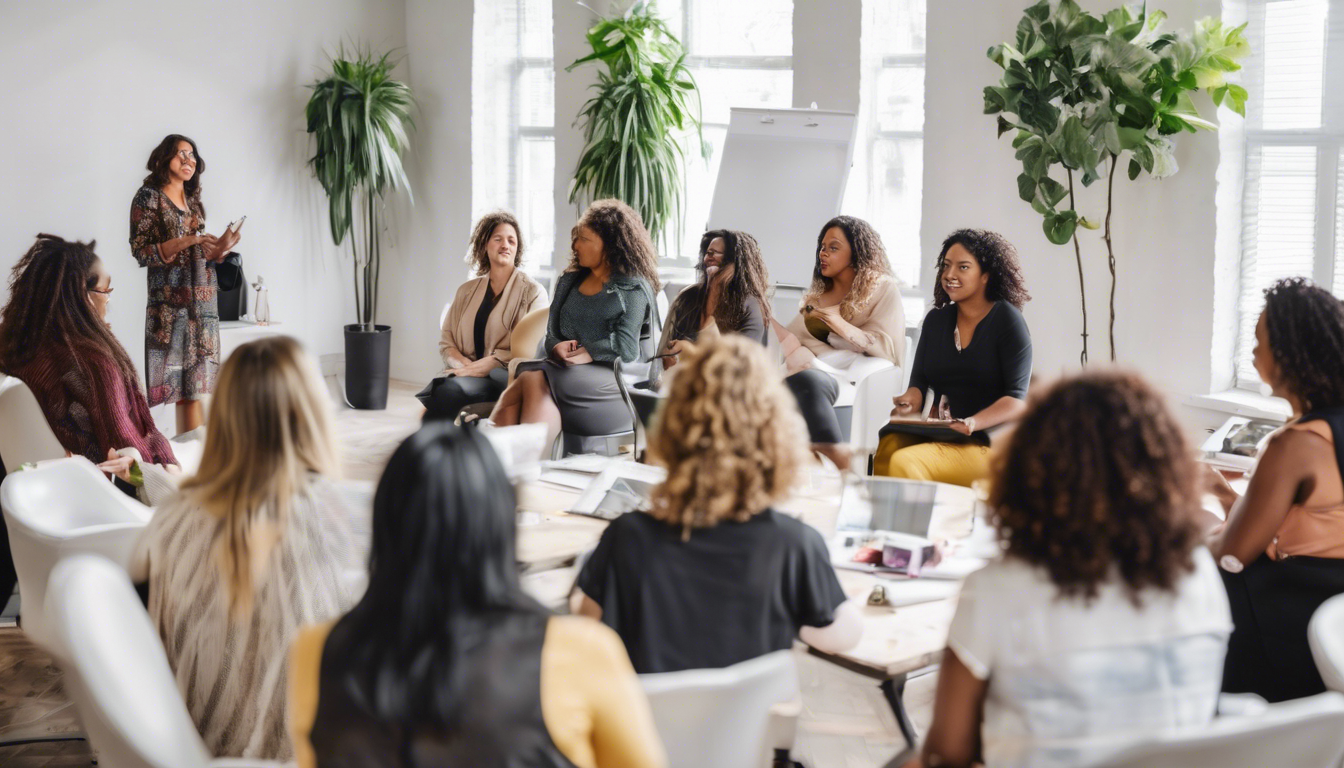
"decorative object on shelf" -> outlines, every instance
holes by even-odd
[[[390,77],[395,64],[387,54],[377,57],[364,48],[347,55],[344,45],[330,63],[330,73],[310,86],[313,92],[306,106],[307,130],[315,139],[316,151],[309,164],[329,198],[329,220],[333,241],[339,245],[349,236],[354,263],[355,298],[358,323],[345,326],[346,354],[346,401],[354,408],[383,409],[387,399],[391,327],[376,324],[385,193],[404,188],[410,193],[401,157],[407,147],[413,101],[409,86]]]
[[[594,60],[607,65],[592,88],[596,93],[582,108],[576,121],[583,125],[585,144],[569,189],[569,202],[581,204],[604,198],[618,198],[639,212],[656,245],[665,246],[670,235],[680,240],[684,151],[681,134],[695,131],[702,158],[709,152],[700,132],[700,101],[696,82],[685,64],[686,50],[659,15],[653,0],[637,0],[622,16],[600,19],[586,34],[593,52],[568,65],[567,71]]]
[[[257,281],[251,285],[256,292],[254,316],[255,322],[259,325],[265,326],[270,324],[270,319],[268,295],[268,290],[264,283],[264,278],[258,274]]]
[[[1077,228],[1099,229],[1097,219],[1079,216],[1075,202],[1074,172],[1085,187],[1104,177],[1108,183],[1103,237],[1111,276],[1109,341],[1112,361],[1116,357],[1114,336],[1116,263],[1111,234],[1112,196],[1115,172],[1124,154],[1128,156],[1127,176],[1133,181],[1143,171],[1160,180],[1177,172],[1173,136],[1183,131],[1216,130],[1218,125],[1201,117],[1190,94],[1206,90],[1217,107],[1225,105],[1244,117],[1247,90],[1225,80],[1225,75],[1241,68],[1236,62],[1250,53],[1243,26],[1227,27],[1215,17],[1197,20],[1194,32],[1159,32],[1166,13],[1147,10],[1147,4],[1117,8],[1099,18],[1082,10],[1074,0],[1040,1],[1025,10],[1013,42],[990,47],[987,56],[1005,70],[999,84],[984,88],[984,113],[997,115],[998,136],[1014,131],[1013,147],[1024,168],[1017,180],[1019,196],[1042,216],[1046,237],[1058,246],[1073,241],[1082,298],[1083,320],[1081,363],[1088,363],[1087,319],[1082,257]],[[1055,163],[1064,166],[1067,186],[1049,175]]]

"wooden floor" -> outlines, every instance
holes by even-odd
[[[894,718],[875,682],[799,651],[797,655],[804,707],[793,757],[809,768],[880,768],[905,746]],[[0,743],[66,736],[80,731],[72,706],[62,692],[60,674],[47,655],[27,641],[20,629],[0,626]],[[346,478],[375,481],[396,445],[417,428],[421,408],[413,396],[420,386],[393,381],[387,411],[338,410],[335,421],[337,438],[341,444]],[[7,768],[50,768],[91,765],[91,753],[84,741],[58,741],[0,746],[0,766]],[[911,679],[905,694],[906,709],[921,732],[928,727],[936,674]]]

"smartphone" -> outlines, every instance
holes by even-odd
[[[229,225],[228,230],[231,233],[240,230],[247,217],[245,214],[244,216]]]

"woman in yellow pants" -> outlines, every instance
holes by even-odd
[[[913,417],[925,411],[926,392],[932,388],[939,407],[934,415],[955,418],[952,428],[968,438],[967,442],[942,442],[904,432],[898,423],[884,428],[875,461],[874,474],[967,485],[988,474],[989,432],[1019,417],[1025,408],[1025,399],[1031,374],[1032,342],[1019,308],[1031,298],[1025,288],[1015,248],[998,234],[981,230],[960,229],[944,241],[937,265],[939,279],[934,289],[934,307],[926,316],[912,365],[909,390],[895,398],[893,416]]]

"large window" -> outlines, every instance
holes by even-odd
[[[665,261],[675,266],[693,265],[700,237],[708,220],[713,191],[732,107],[789,108],[792,104],[793,0],[737,0],[727,3],[704,0],[667,0],[658,6],[686,47],[688,64],[697,82],[701,96],[704,139],[710,150],[708,161],[702,160],[692,141],[686,164],[683,227],[680,253],[665,253]]]
[[[1255,324],[1263,307],[1263,290],[1274,281],[1287,276],[1308,276],[1344,296],[1344,260],[1336,260],[1336,243],[1344,238],[1344,185],[1340,176],[1344,173],[1344,39],[1344,13],[1330,13],[1329,0],[1252,0],[1247,6],[1248,38],[1253,49],[1244,71],[1251,97],[1247,104],[1245,176],[1236,363],[1236,386],[1255,390],[1261,385],[1252,363]]]
[[[555,240],[554,175],[555,152],[554,107],[553,29],[551,0],[486,0],[476,3],[473,24],[472,117],[472,204],[473,218],[498,208],[512,211],[520,221],[526,241],[523,267],[531,272],[551,264]]]
[[[917,287],[921,273],[920,232],[922,193],[922,164],[924,109],[925,37],[925,0],[864,0],[860,52],[860,108],[854,162],[846,189],[843,211],[866,219],[878,229],[897,275],[906,286]]]

